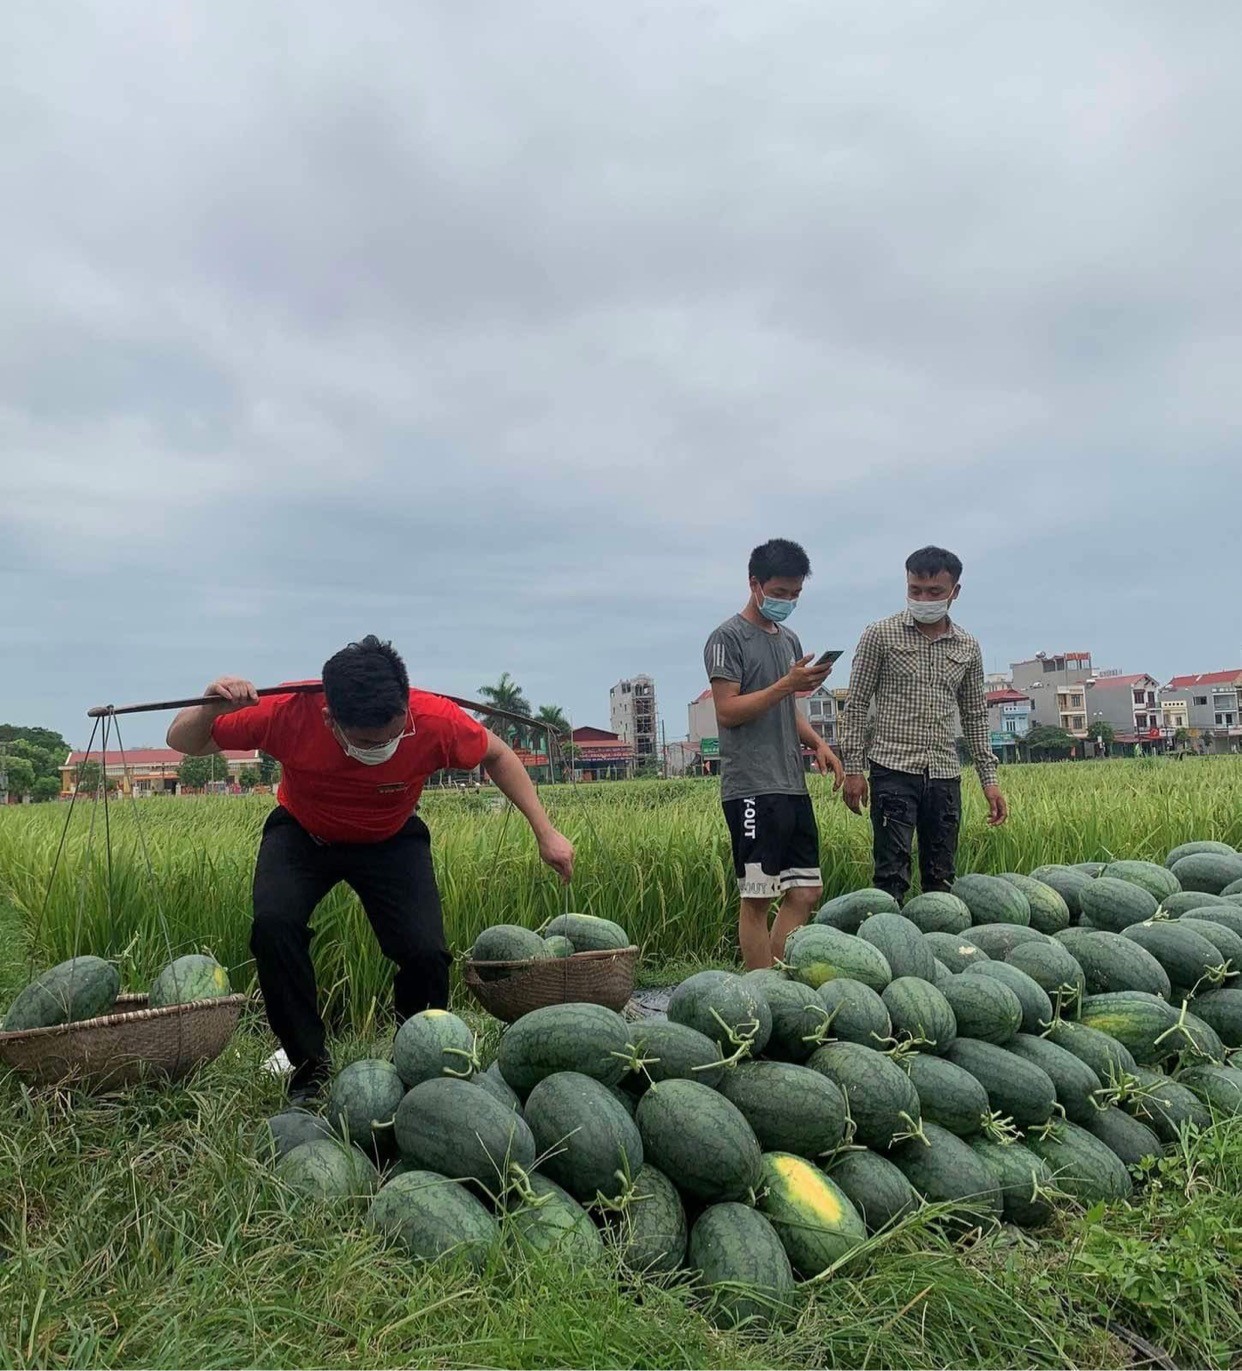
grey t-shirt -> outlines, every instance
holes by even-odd
[[[800,794],[808,792],[797,728],[796,698],[790,695],[752,721],[736,727],[718,726],[721,765],[722,800],[769,794]],[[760,691],[776,683],[804,653],[797,635],[779,624],[774,635],[756,627],[738,613],[717,628],[708,639],[703,656],[708,678],[738,682],[742,695]]]

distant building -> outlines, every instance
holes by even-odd
[[[688,704],[688,740],[697,748],[702,765],[699,769],[705,774],[714,774],[718,771],[719,749],[718,724],[710,686]],[[844,689],[831,689],[824,683],[813,692],[799,692],[795,702],[798,711],[816,733],[831,746],[836,747],[838,722],[847,694]],[[804,747],[804,758],[809,762],[812,753]]]
[[[1034,658],[1011,664],[1011,687],[1032,700],[1031,718],[1033,723],[1062,729],[1080,738],[1087,737],[1086,681],[1094,675],[1090,652],[1069,652],[1057,654],[1038,653]]]
[[[167,748],[126,749],[123,758],[120,751],[71,752],[60,768],[62,797],[73,795],[78,768],[86,762],[103,763],[106,777],[117,782],[117,789],[124,794],[132,793],[140,797],[161,793],[174,794],[178,792],[178,769],[185,755]],[[226,750],[221,755],[227,763],[230,779],[235,783],[243,769],[258,769],[261,755],[258,750]]]
[[[1032,725],[1033,703],[1029,696],[1011,688],[1005,687],[988,691],[986,697],[988,720],[992,750],[1003,760],[1011,760],[1017,749],[1018,743],[1027,735]]]
[[[616,683],[610,691],[610,721],[614,732],[631,746],[638,761],[658,759],[658,719],[654,681],[650,676],[642,675]]]
[[[1159,692],[1161,727],[1171,736],[1182,730],[1189,732],[1189,695],[1185,692],[1171,691],[1166,687]]]
[[[632,772],[636,754],[632,745],[615,732],[587,726],[573,729],[570,739],[574,770],[581,779],[621,779]]]
[[[1159,684],[1155,678],[1145,673],[1122,675],[1102,672],[1087,683],[1088,701],[1088,728],[1101,721],[1110,724],[1118,744],[1148,746],[1165,740],[1164,723],[1158,700]]]
[[[1242,745],[1242,670],[1230,670],[1173,677],[1165,691],[1185,697],[1188,703],[1188,728],[1193,738],[1208,739],[1212,750],[1228,752],[1233,746]]]

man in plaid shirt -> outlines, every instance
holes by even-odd
[[[950,620],[948,610],[960,593],[961,559],[945,549],[926,546],[907,559],[907,609],[865,628],[855,653],[841,732],[845,803],[857,814],[870,802],[873,831],[874,885],[902,901],[910,886],[912,845],[917,832],[922,891],[949,890],[953,882],[961,812],[960,771],[955,740],[957,717],[989,805],[989,825],[1004,824],[1008,807],[997,782],[997,759],[990,747],[982,656],[978,641]],[[870,762],[870,794],[863,767]]]

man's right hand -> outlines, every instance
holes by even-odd
[[[218,697],[219,702],[206,706],[219,714],[226,714],[258,703],[259,698],[256,687],[249,681],[239,677],[225,676],[214,681],[204,690],[204,695]]]
[[[847,774],[844,781],[843,796],[845,804],[852,811],[860,815],[869,802],[868,783],[864,774]]]
[[[793,664],[783,679],[791,694],[816,690],[831,672],[831,663],[820,667],[807,666],[813,659],[813,654],[808,654]]]

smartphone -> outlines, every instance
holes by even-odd
[[[813,664],[813,668],[818,668],[828,665],[834,664],[843,654],[843,649],[830,650],[824,652]]]

